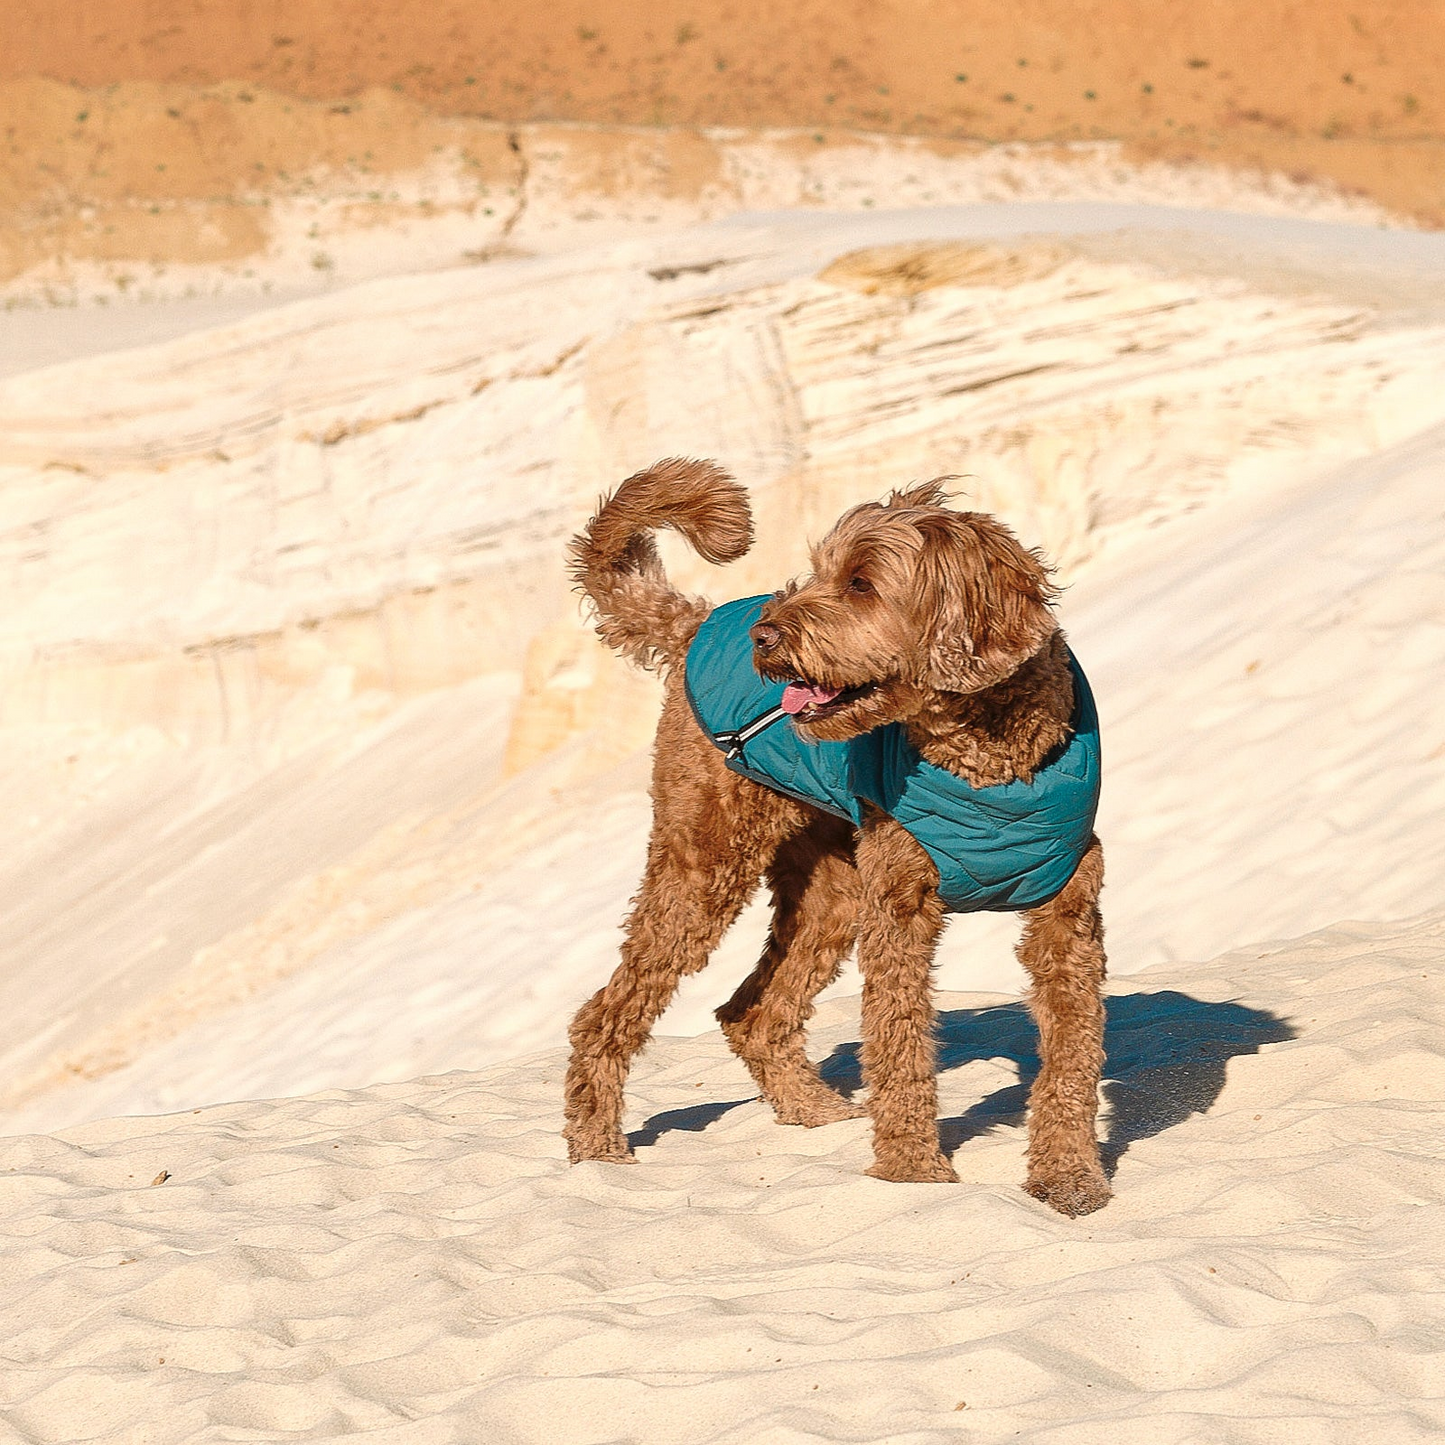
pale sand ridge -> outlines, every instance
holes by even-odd
[[[1109,771],[1101,827],[1109,842],[1108,929],[1116,975],[1131,973],[1151,956],[1199,954],[1351,913],[1404,916],[1437,902],[1445,864],[1445,746],[1435,685],[1445,648],[1438,580],[1445,572],[1445,527],[1438,482],[1445,442],[1438,430],[1265,504],[1241,504],[1157,530],[1147,564],[1077,585],[1064,613],[1102,702]],[[640,873],[648,813],[640,761],[583,789],[544,769],[524,776],[485,805],[460,798],[425,831],[415,824],[341,867],[294,909],[241,934],[218,955],[239,977],[233,994],[204,959],[139,1014],[121,1013],[80,1057],[99,1072],[110,1048],[136,1063],[12,1111],[11,1128],[53,1127],[110,1112],[149,1112],[220,1100],[401,1078],[559,1042],[570,1011],[613,967],[620,921]],[[1012,919],[956,918],[941,949],[941,983],[1022,988],[1011,954]],[[766,921],[759,906],[729,935],[711,968],[686,982],[664,1028],[698,1032],[756,958]],[[377,769],[420,736],[424,717],[467,719],[445,694],[378,748]],[[444,805],[453,786],[444,770],[428,783]],[[1267,610],[1238,605],[1239,599],[1269,598]],[[285,965],[288,946],[313,963]],[[325,785],[344,800],[347,775]],[[838,989],[857,989],[851,968]]]
[[[562,542],[603,487],[668,451],[719,455],[754,488],[760,544],[743,565],[718,572],[671,553],[675,573],[718,599],[777,586],[842,507],[909,477],[961,470],[966,499],[995,509],[1066,564],[1063,615],[1105,707],[1110,944],[1116,973],[1320,927],[1341,916],[1400,917],[1440,903],[1444,757],[1433,685],[1445,643],[1438,584],[1445,562],[1438,484],[1445,405],[1445,327],[1427,278],[1442,238],[1182,213],[1019,206],[858,217],[774,217],[480,271],[380,282],[147,349],[28,373],[0,386],[14,606],[0,624],[11,681],[3,696],[13,830],[0,923],[6,1102],[12,1129],[407,1077],[560,1043],[564,1019],[608,971],[645,838],[644,761],[656,692],[593,643],[561,576]],[[944,987],[1018,988],[1007,923],[959,920],[942,954]],[[761,943],[754,912],[677,1004],[669,1029],[700,1031]]]

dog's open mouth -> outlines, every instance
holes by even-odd
[[[832,715],[875,690],[878,684],[873,682],[846,688],[833,688],[803,680],[787,683],[781,701],[783,710],[803,722],[815,721]]]

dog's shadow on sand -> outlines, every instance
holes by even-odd
[[[1294,1028],[1281,1016],[1234,1002],[1207,1002],[1172,990],[1114,996],[1107,999],[1104,1132],[1100,1155],[1110,1176],[1132,1143],[1155,1135],[1213,1107],[1224,1086],[1227,1060],[1257,1052],[1262,1045],[1294,1038]],[[1027,1093],[1038,1071],[1037,1030],[1022,1002],[942,1012],[938,1019],[938,1065],[940,1074],[980,1060],[1007,1060],[1017,1067],[1018,1082],[989,1094],[960,1115],[939,1120],[940,1139],[950,1157],[961,1144],[1000,1126],[1021,1126],[1025,1122]],[[752,1099],[723,1103],[701,1104],[656,1114],[629,1137],[633,1148],[650,1146],[672,1131],[699,1132],[727,1113]],[[837,1046],[819,1068],[824,1079],[846,1096],[861,1086],[860,1043],[852,1042]]]

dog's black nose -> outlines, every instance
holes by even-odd
[[[750,636],[756,648],[761,652],[770,652],[778,646],[782,639],[782,633],[780,628],[772,623],[761,622],[751,627]]]

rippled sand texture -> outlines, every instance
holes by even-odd
[[[399,1085],[101,1124],[0,1143],[8,1241],[0,1303],[2,1416],[20,1440],[147,1442],[360,1438],[380,1442],[800,1442],[817,1440],[1126,1442],[1429,1441],[1445,1430],[1439,1254],[1445,1227],[1440,1137],[1445,1119],[1445,924],[1438,915],[1391,929],[1344,925],[1274,949],[1116,982],[1110,1002],[1107,1156],[1117,1162],[1115,1202],[1086,1221],[1065,1221],[1021,1193],[1023,1085],[1034,1066],[1031,1032],[1018,1003],[972,994],[942,998],[943,1132],[963,1181],[956,1187],[887,1185],[861,1176],[869,1154],[863,1120],[811,1131],[776,1126],[717,1037],[660,1040],[642,1060],[631,1093],[636,1166],[565,1166],[557,1125],[561,1054]],[[816,1040],[839,1087],[857,1083],[854,1001],[826,1005]]]

